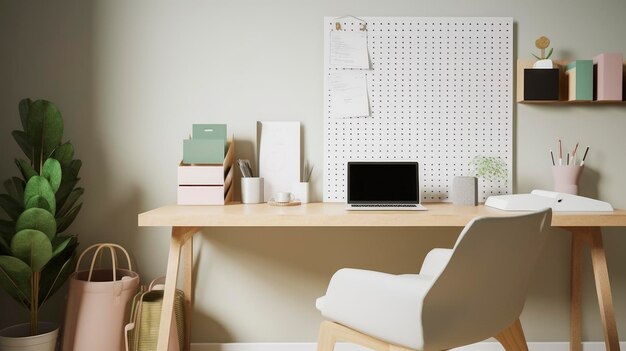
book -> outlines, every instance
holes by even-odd
[[[594,100],[605,101],[622,101],[623,57],[623,53],[603,53],[593,58],[594,82]]]
[[[565,73],[568,77],[568,83],[569,87],[568,92],[568,101],[589,101],[593,100],[593,60],[576,60],[567,64]]]

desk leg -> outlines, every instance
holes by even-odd
[[[185,340],[187,340],[184,351],[190,351],[191,330],[192,326],[191,318],[192,316],[194,299],[193,280],[193,236],[191,236],[185,243],[182,248],[183,252],[184,265],[183,272],[183,290],[185,297]]]
[[[163,304],[160,319],[158,340],[157,343],[157,351],[167,351],[169,346],[169,339],[172,320],[175,292],[177,283],[181,249],[185,243],[198,231],[198,228],[192,227],[173,227],[172,230],[170,246],[166,274],[166,279],[164,291]]]
[[[606,350],[611,351],[619,351],[620,349],[614,313],[609,277],[604,248],[603,246],[601,229],[598,227],[571,227],[567,228],[572,234],[571,279],[571,305],[570,328],[570,351],[582,351],[582,315],[581,311],[582,301],[582,270],[581,261],[582,251],[586,243],[591,249],[591,255],[595,284],[604,332]]]
[[[601,229],[598,227],[593,227],[589,230],[591,249],[591,256],[595,282],[598,300],[604,331],[605,342],[606,350],[611,351],[615,351],[620,350],[619,341],[616,325],[609,277],[605,253],[603,245]]]
[[[582,351],[582,314],[581,310],[582,302],[582,266],[581,262],[584,245],[584,238],[582,234],[576,232],[577,229],[572,228],[571,247],[571,270],[570,309],[570,351]]]

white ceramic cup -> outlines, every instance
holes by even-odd
[[[260,203],[264,202],[264,179],[257,177],[247,177],[241,178],[241,189],[242,203],[247,204],[251,204]]]
[[[292,193],[290,192],[279,192],[274,195],[274,200],[275,202],[284,203],[292,202],[294,199],[294,197]]]

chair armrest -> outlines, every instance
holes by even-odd
[[[425,258],[421,268],[419,274],[424,276],[437,277],[443,270],[446,266],[452,255],[453,249],[435,248],[430,251]]]

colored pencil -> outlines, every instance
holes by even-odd
[[[589,150],[589,146],[587,146],[582,160],[580,164],[580,166],[583,166]]]

